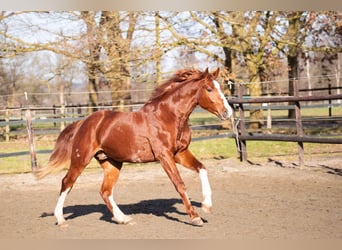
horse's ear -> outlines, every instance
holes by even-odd
[[[218,69],[214,72],[213,73],[212,75],[214,80],[215,79],[218,77],[220,70],[220,68],[216,68]]]
[[[208,67],[207,67],[204,72],[205,73],[203,73],[206,78],[209,74],[209,72]]]

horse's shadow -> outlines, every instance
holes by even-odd
[[[151,214],[160,217],[164,217],[169,220],[175,221],[186,224],[192,224],[186,221],[183,221],[171,215],[173,214],[188,215],[185,213],[178,210],[174,205],[183,203],[180,199],[154,199],[152,200],[147,200],[141,201],[137,203],[131,204],[120,204],[119,206],[122,211],[128,215],[141,214]],[[103,215],[99,219],[111,223],[117,223],[112,219],[112,215],[108,209],[105,204],[92,204],[88,205],[77,205],[67,206],[63,209],[66,220],[70,220],[81,216],[85,216],[94,213],[99,213]],[[201,203],[192,201],[192,205],[195,207],[201,207]],[[48,213],[44,212],[40,217],[53,216],[53,213]],[[208,222],[207,221],[202,218],[203,222]]]

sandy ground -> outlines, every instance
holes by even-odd
[[[199,209],[202,198],[199,179],[196,174],[181,167],[179,168],[186,184],[193,204],[205,221],[204,227],[194,227],[189,224],[189,219],[178,195],[166,175],[158,164],[147,164],[139,166],[127,166],[123,168],[120,178],[115,188],[115,199],[123,211],[133,217],[134,225],[119,225],[112,221],[111,217],[98,192],[102,181],[102,169],[83,172],[66,200],[64,212],[69,226],[64,228],[56,226],[56,220],[52,213],[57,200],[61,181],[65,172],[49,176],[37,182],[31,174],[7,175],[0,175],[0,198],[0,238],[5,239],[38,239],[84,238],[91,239],[103,238],[114,239],[176,239],[184,238],[193,239],[197,238],[214,239],[218,238],[227,239],[342,239],[342,162],[340,157],[310,159],[305,167],[300,168],[281,159],[265,159],[253,164],[242,164],[235,159],[209,160],[203,161],[207,166],[213,192],[213,210],[211,214],[206,214]]]

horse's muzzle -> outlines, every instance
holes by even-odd
[[[232,114],[233,113],[228,110],[223,111],[221,114],[220,113],[218,117],[222,120],[226,120],[230,118]]]
[[[223,111],[219,116],[220,119],[222,120],[226,120],[230,118],[233,114],[233,110],[229,105],[228,108]]]

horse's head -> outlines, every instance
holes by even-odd
[[[220,84],[216,80],[219,73],[219,69],[218,69],[210,75],[207,68],[203,74],[203,80],[201,85],[201,89],[199,91],[198,102],[201,107],[216,115],[216,116],[222,120],[228,119],[233,113],[233,109],[231,107],[228,103],[222,91]]]

